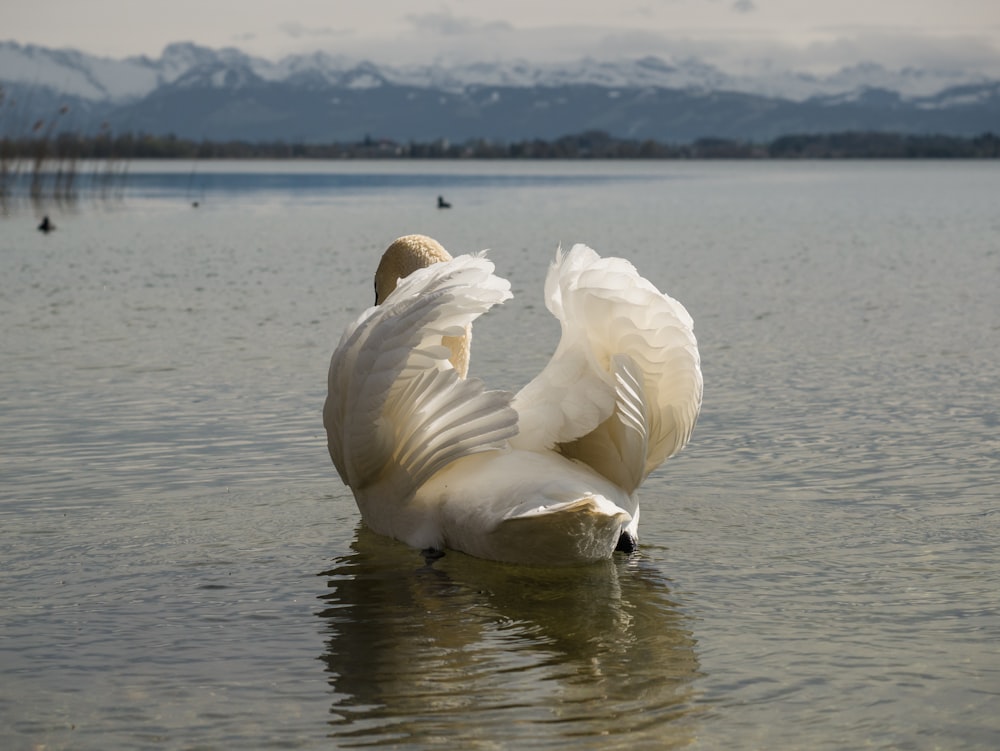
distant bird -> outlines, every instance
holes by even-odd
[[[451,208],[451,204],[444,199],[443,196],[438,195],[438,200],[437,207],[440,209],[446,209]]]
[[[398,238],[384,254],[375,276],[376,304],[348,326],[331,360],[324,417],[330,455],[344,483],[351,487],[367,527],[437,557],[446,547],[487,559],[543,565],[573,564],[610,558],[614,551],[633,552],[637,543],[639,504],[635,491],[652,470],[687,443],[703,401],[700,360],[690,315],[680,303],[660,292],[623,258],[602,257],[584,244],[557,254],[545,281],[546,305],[561,323],[562,338],[548,365],[515,396],[487,389],[482,380],[467,377],[472,320],[511,297],[509,283],[493,274],[494,265],[481,254],[452,257],[439,243],[423,235]]]
[[[56,227],[50,220],[49,216],[45,215],[42,221],[38,226],[37,229],[42,232],[46,234],[56,229]]]

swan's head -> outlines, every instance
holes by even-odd
[[[427,236],[415,234],[401,237],[394,241],[383,254],[375,275],[376,306],[380,304],[396,287],[399,280],[406,277],[415,270],[429,266],[434,263],[451,260],[452,256],[435,240]]]
[[[404,278],[418,269],[440,262],[451,260],[451,256],[439,242],[427,236],[414,234],[401,237],[394,241],[383,254],[375,275],[376,305],[380,305],[396,287],[400,279]],[[465,336],[447,336],[442,338],[442,343],[450,349],[452,353],[450,360],[455,370],[462,378],[466,377],[469,363],[471,338],[471,327],[466,327]]]

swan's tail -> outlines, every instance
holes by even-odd
[[[556,566],[577,565],[608,559],[614,551],[624,526],[630,518],[628,513],[600,495],[591,495],[580,499],[532,509],[526,512],[511,515],[499,522],[492,531],[482,535],[466,535],[447,541],[448,546],[481,558],[530,565]]]
[[[511,443],[521,448],[555,448],[570,458],[580,459],[630,494],[655,467],[686,445],[696,421],[702,400],[702,375],[692,319],[681,303],[662,293],[622,258],[602,258],[586,245],[576,245],[567,253],[559,252],[546,280],[546,305],[562,324],[561,343],[543,372],[516,395],[513,405],[519,414],[519,435]]]

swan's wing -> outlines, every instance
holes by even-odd
[[[324,416],[330,454],[342,480],[356,492],[379,482],[389,482],[394,492],[407,497],[436,471],[460,456],[500,447],[516,432],[517,417],[505,392],[486,390],[480,380],[460,378],[450,363],[451,350],[442,345],[442,337],[462,335],[475,318],[510,297],[509,282],[493,275],[493,264],[481,255],[460,257],[419,270],[404,278],[380,306],[367,309],[345,332],[331,359]]]
[[[546,305],[562,324],[561,340],[552,358],[540,374],[516,395],[513,405],[519,414],[519,434],[512,444],[527,449],[555,448],[570,457],[579,459],[631,493],[653,468],[686,445],[700,410],[703,389],[699,355],[690,315],[679,302],[661,293],[628,262],[619,258],[602,258],[586,246],[576,245],[566,255],[560,251],[546,278]]]
[[[584,462],[618,486],[630,493],[638,487],[646,476],[646,459],[649,448],[649,429],[650,417],[646,400],[642,374],[636,363],[629,355],[617,354],[611,360],[611,373],[615,380],[615,408],[611,415],[594,429],[578,439],[557,444],[557,448],[564,456]]]

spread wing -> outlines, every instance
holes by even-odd
[[[558,347],[543,371],[517,394],[512,404],[519,414],[519,435],[510,442],[514,447],[535,450],[552,448],[586,463],[630,494],[656,466],[687,444],[700,410],[702,395],[702,375],[692,319],[684,307],[638,274],[630,263],[620,258],[602,258],[585,245],[575,245],[567,254],[560,251],[547,276],[545,287],[546,306],[560,321],[562,332]]]
[[[481,380],[460,378],[449,361],[452,351],[441,343],[444,336],[463,336],[473,320],[496,304],[510,298],[509,283],[493,274],[494,265],[481,254],[463,256],[413,272],[379,306],[368,309],[347,329],[331,359],[324,416],[330,455],[343,481],[356,492],[377,483],[385,482],[404,499],[443,466],[462,456],[500,447],[517,431],[517,418],[506,392],[486,390]]]

